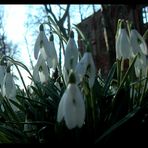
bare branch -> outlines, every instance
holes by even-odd
[[[45,4],[44,7],[45,5],[45,9],[48,15],[48,13],[50,13],[54,19],[57,24],[58,22],[58,21],[54,13],[53,13],[50,3],[49,5]],[[48,5],[49,7],[50,8],[47,7]]]
[[[67,5],[65,12],[62,17],[59,21],[60,24],[63,25],[67,16],[68,16],[70,5]]]

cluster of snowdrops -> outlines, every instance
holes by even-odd
[[[93,91],[94,85],[96,81],[100,82],[91,51],[92,51],[91,46],[86,46],[86,50],[81,56],[74,38],[74,33],[71,29],[69,36],[69,38],[66,44],[64,58],[64,63],[61,70],[59,67],[59,62],[55,45],[54,39],[54,35],[51,31],[50,35],[49,40],[45,33],[44,26],[42,23],[39,28],[39,34],[35,42],[34,49],[34,57],[37,61],[32,74],[30,74],[32,81],[31,85],[35,87],[39,83],[45,86],[52,77],[51,72],[53,74],[58,73],[53,85],[57,88],[57,90],[61,91],[61,83],[65,88],[58,103],[56,114],[55,122],[61,123],[63,121],[69,130],[76,128],[76,127],[81,128],[87,123],[86,118],[88,112],[87,110],[89,104],[91,109],[93,122],[94,122],[100,117],[96,117],[95,108],[97,106],[97,116],[99,116],[101,113],[99,104],[96,105],[95,103]],[[117,81],[117,85],[113,90],[115,98],[118,91],[119,93],[119,88],[123,87],[126,79],[128,78],[130,69],[134,69],[131,77],[133,85],[130,89],[130,97],[135,98],[139,96],[139,94],[143,97],[147,90],[147,59],[148,51],[146,43],[144,39],[138,32],[138,31],[125,23],[123,19],[118,23],[118,27],[116,35],[116,47]],[[24,65],[7,56],[2,56],[0,66],[0,78],[1,94],[3,98],[7,98],[7,100],[14,111],[19,111],[20,108],[18,104],[14,103],[17,95],[17,88],[13,79],[11,71],[11,66],[15,64],[18,70],[17,64],[27,69]],[[24,123],[30,122],[25,116],[24,121],[23,131],[28,131],[34,127]],[[133,102],[133,106],[139,105],[143,98],[140,98],[140,101],[134,100]],[[128,68],[124,71],[124,64],[125,60],[128,60]],[[108,86],[111,85],[111,81],[109,81],[109,84],[106,88],[108,93],[113,88]],[[5,106],[1,104],[1,112],[5,113]],[[24,96],[27,96],[28,88],[24,85],[25,89]],[[29,86],[32,90],[28,93],[33,93],[34,89]],[[24,82],[23,75],[21,78],[22,82]],[[140,87],[139,85],[139,81],[136,80],[140,80]],[[96,127],[95,123],[92,124]],[[134,84],[138,84],[139,88],[138,86]],[[7,64],[4,62],[7,61]]]

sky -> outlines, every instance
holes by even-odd
[[[25,24],[27,21],[28,17],[27,17],[29,13],[33,15],[37,15],[37,8],[38,8],[42,5],[20,5],[16,4],[18,5],[4,5],[4,22],[5,30],[8,41],[12,41],[14,43],[18,45],[18,50],[19,48],[20,53],[18,56],[18,60],[22,62],[29,68],[31,68],[28,51],[27,49],[27,45],[25,41],[25,37],[27,38],[28,44],[28,49],[32,59],[33,57],[33,46],[35,42],[34,38],[32,38],[32,31],[28,32],[27,27],[26,29]],[[77,5],[73,5],[72,8],[73,9],[75,13],[71,13],[71,18],[75,18],[71,20],[71,24],[72,23],[76,24],[80,22],[80,16]],[[28,73],[25,70],[21,69],[21,71],[25,79],[26,86],[30,84],[30,79],[27,78]],[[85,17],[89,16],[91,14],[88,9],[86,7],[87,11],[85,11]],[[57,7],[56,5],[52,7],[54,12],[57,12]],[[21,82],[19,81],[16,82],[20,85]],[[16,75],[18,76],[18,74],[16,71]],[[99,6],[99,4],[97,7],[98,10]],[[76,18],[78,19],[75,19]]]
[[[4,8],[4,12],[5,26],[5,30],[7,38],[8,41],[12,41],[15,44],[17,44],[19,52],[20,52],[17,59],[18,60],[22,62],[28,67],[29,67],[29,58],[26,48],[25,50],[26,45],[24,45],[24,38],[26,30],[24,26],[25,22],[27,18],[27,15],[28,7],[24,5],[5,5]],[[26,85],[29,85],[31,81],[27,78],[28,74],[25,70],[21,68],[21,72],[24,77]],[[20,86],[22,86],[22,81],[21,83],[20,78],[18,72],[14,69],[13,69],[16,76],[18,76],[19,80],[15,82]]]

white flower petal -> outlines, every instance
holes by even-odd
[[[130,40],[132,47],[133,53],[136,54],[139,52],[141,52],[141,50],[139,46],[137,35],[136,31],[134,30],[136,29],[132,29],[131,32],[130,36]]]
[[[60,122],[61,122],[64,117],[64,102],[66,97],[67,99],[67,95],[66,90],[62,97],[59,104],[58,108],[57,117],[57,121]]]
[[[81,82],[83,79],[84,77],[86,73],[88,77],[88,79],[89,87],[92,88],[94,83],[96,74],[96,70],[95,66],[91,52],[85,52],[79,63],[77,65],[75,70],[76,74],[76,80],[77,84]]]
[[[65,98],[64,105],[64,116],[65,122],[68,128],[71,129],[75,127],[76,127],[77,123],[76,119],[77,119],[76,103],[75,96],[76,91],[71,89],[73,89],[73,88],[71,84],[69,84],[66,92],[64,93],[67,93],[67,97]]]
[[[137,30],[133,29],[134,34],[137,38],[137,40],[138,42],[138,38],[141,42],[140,44],[139,42],[139,47],[141,43],[142,45],[140,46],[142,47],[141,50],[143,53],[143,54],[148,55],[148,51],[146,43],[144,39]]]
[[[70,70],[71,69],[75,69],[76,65],[78,61],[78,50],[75,42],[73,38],[69,38],[66,48],[64,61],[64,65],[66,69]]]
[[[39,72],[39,68],[38,65],[35,65],[33,72],[33,77],[35,81],[40,82]]]
[[[55,46],[53,41],[50,41],[49,44],[50,53],[50,57],[52,60],[52,68],[55,69],[58,63],[58,60],[56,51]]]
[[[12,84],[13,82],[13,87],[11,89],[11,93],[9,94],[9,98],[14,99],[15,99],[16,95],[16,88],[13,80]]]
[[[76,87],[76,96],[75,97],[77,101],[76,102],[77,111],[76,109],[77,113],[76,116],[77,118],[77,124],[79,128],[82,127],[83,124],[85,119],[85,106],[83,97],[78,87]]]
[[[2,90],[1,88],[2,94],[2,96],[5,97],[6,95],[5,80],[7,78],[4,77],[2,84]]]
[[[40,68],[42,67],[41,72],[39,69],[39,75],[41,83],[47,82],[48,80],[48,69],[46,64],[44,63],[46,62],[43,62]]]
[[[120,43],[119,48],[121,55],[123,58],[123,59],[127,59],[132,57],[132,51],[129,38],[127,34],[126,29],[121,29],[120,38],[119,36]]]
[[[68,85],[69,77],[68,73],[64,66],[63,67],[63,71],[62,71],[65,84]]]
[[[43,60],[43,56],[40,54],[39,58],[36,65],[35,66],[33,72],[33,77],[35,81],[43,83],[47,81],[48,79],[48,69],[44,59]]]
[[[43,47],[44,50],[41,51],[44,59],[47,60],[48,57],[50,57],[50,50],[49,45],[50,47],[49,42],[44,32],[43,34],[43,45],[44,49]]]
[[[41,84],[42,83],[47,82],[48,79],[47,78],[43,71],[39,71],[39,76]]]
[[[50,58],[47,58],[46,62],[47,60],[47,64],[49,68],[52,68],[53,64],[52,66],[52,58],[48,57]]]
[[[57,121],[60,122],[64,118],[66,125],[69,129],[70,129],[74,128],[78,126],[78,127],[82,127],[83,124],[85,119],[85,106],[84,102],[83,97],[77,85],[75,84],[69,84],[60,101],[58,109],[57,117]]]
[[[40,67],[40,65],[44,62],[45,62],[44,58],[43,58],[42,54],[40,54],[36,65],[38,66],[36,67]]]
[[[83,98],[80,91],[77,86],[76,84],[69,84],[67,90],[67,98],[65,98],[64,107],[64,116],[66,124],[69,129],[71,129],[77,126],[80,127],[83,125],[85,117],[85,108]]]
[[[146,69],[147,65],[146,57],[142,52],[137,58],[134,65],[135,69],[136,76],[139,77],[140,75],[140,70],[142,70],[142,76],[146,76],[147,67]]]
[[[0,65],[0,87],[2,87],[3,81],[6,71],[6,66]]]
[[[49,68],[53,68],[55,70],[58,64],[58,60],[56,51],[55,50],[54,43],[52,42],[51,41],[49,45],[51,46],[49,46],[50,52],[50,57],[47,58],[47,63],[49,67]]]
[[[76,76],[76,80],[77,84],[81,82],[82,81],[85,74],[86,74],[86,71],[88,64],[89,59],[88,61],[89,57],[88,52],[85,52],[83,56],[79,62],[76,66],[75,70]]]
[[[45,51],[45,48],[43,46],[40,50],[41,54],[42,55],[44,60],[46,61],[47,59],[47,55]]]
[[[38,58],[38,54],[40,49],[41,44],[40,46],[41,42],[41,36],[40,38],[41,33],[40,32],[35,43],[34,50],[34,56],[36,60]]]
[[[12,75],[10,73],[6,73],[6,76],[5,74],[3,85],[4,85],[3,88],[4,92],[3,90],[3,94],[7,97],[11,99],[14,99],[16,96],[16,89],[15,84],[13,80]]]

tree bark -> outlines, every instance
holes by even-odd
[[[111,67],[115,60],[116,55],[115,50],[115,34],[113,30],[113,25],[111,21],[113,20],[110,18],[110,13],[108,13],[112,10],[110,10],[110,6],[104,5],[102,5],[102,15],[104,23],[104,28],[106,36],[107,37],[104,36],[105,39],[106,37],[106,43],[106,47],[109,53],[110,67]]]

